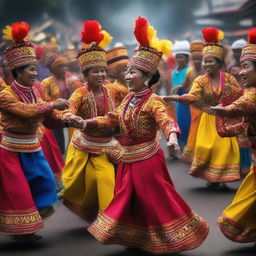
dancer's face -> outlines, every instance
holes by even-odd
[[[24,86],[28,87],[32,87],[34,84],[36,80],[37,76],[37,69],[36,65],[28,65],[26,68],[19,72],[18,73],[17,78],[17,82]]]
[[[220,65],[217,61],[216,58],[215,58],[211,56],[207,56],[203,58],[203,66],[205,70],[208,74],[211,74],[219,71],[220,69]]]
[[[256,86],[256,69],[255,71],[256,64],[255,62],[248,60],[241,62],[241,70],[239,74],[241,78],[241,80],[243,87],[252,87]]]
[[[89,69],[85,76],[85,80],[87,81],[88,85],[95,87],[99,87],[103,85],[106,77],[106,69],[103,67],[96,67]]]
[[[145,84],[145,81],[149,81],[150,79],[149,75],[145,74],[140,70],[136,68],[132,67],[129,67],[126,72],[125,78],[126,84],[130,92],[140,92],[148,88]]]

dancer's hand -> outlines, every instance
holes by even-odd
[[[68,127],[72,127],[80,129],[83,128],[82,123],[83,119],[80,117],[72,114],[70,115],[69,116],[65,118],[65,123],[66,123]]]
[[[173,155],[180,152],[180,149],[178,144],[177,135],[176,133],[171,133],[169,137],[169,139],[167,143],[167,146],[170,147],[170,150]]]
[[[167,103],[173,101],[177,101],[177,97],[179,96],[175,95],[171,95],[169,96],[163,96],[162,99]]]
[[[68,108],[69,106],[68,100],[62,99],[63,98],[59,98],[53,102],[54,105],[54,109],[60,110],[64,110]]]
[[[226,108],[224,108],[219,105],[218,106],[212,107],[210,108],[213,114],[223,117],[224,116],[226,116],[227,111],[224,109]]]

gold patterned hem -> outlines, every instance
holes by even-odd
[[[243,226],[237,223],[236,223],[224,215],[223,215],[218,218],[217,223],[222,233],[229,239],[235,242],[243,243],[256,242],[256,227],[254,228],[243,227]]]
[[[33,208],[25,210],[8,211],[4,210],[0,210],[0,232],[13,235],[30,234],[34,233],[43,228],[43,222],[41,217],[39,213],[36,208]]]
[[[91,222],[95,220],[97,216],[98,212],[98,208],[96,207],[83,207],[70,202],[65,199],[64,198],[63,203],[70,211],[71,211],[78,216],[89,222]]]
[[[231,164],[217,165],[202,163],[204,162],[194,158],[193,162],[190,169],[189,174],[195,177],[199,177],[206,180],[210,182],[215,182],[219,183],[224,182],[228,182],[235,181],[240,179],[240,168],[239,164]]]
[[[181,157],[181,159],[183,162],[191,164],[193,162],[194,150],[187,147],[185,147],[183,153]]]
[[[118,244],[126,246],[140,248],[155,254],[177,252],[189,250],[193,249],[199,246],[203,243],[207,236],[209,229],[207,222],[203,219],[194,213],[182,216],[174,221],[158,226],[141,227],[125,223],[118,222],[100,211],[96,220],[88,228],[88,230],[96,239],[105,244]]]

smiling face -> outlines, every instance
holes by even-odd
[[[126,84],[130,92],[140,92],[148,88],[147,87],[145,84],[145,81],[149,81],[150,80],[150,76],[144,73],[138,69],[133,67],[128,67],[126,73],[125,78]]]
[[[211,73],[219,72],[220,68],[220,64],[217,62],[216,58],[215,58],[211,56],[207,56],[203,58],[203,66],[205,70],[208,74],[213,74]]]
[[[239,74],[241,78],[241,80],[243,87],[252,87],[256,85],[256,71],[255,69],[256,63],[252,61],[248,60],[241,62],[241,70]]]
[[[37,66],[33,64],[34,65],[29,65],[24,69],[20,71],[17,72],[17,82],[24,86],[28,87],[32,87],[34,84],[36,80],[37,76]]]
[[[94,87],[99,87],[103,85],[106,77],[106,69],[103,67],[93,67],[95,68],[90,68],[88,72],[86,72],[85,77],[89,86]]]
[[[62,63],[62,64],[57,65],[53,70],[52,72],[53,72],[56,77],[60,78],[64,78],[66,73],[68,72],[67,64]]]

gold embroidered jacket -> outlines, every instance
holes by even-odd
[[[119,101],[120,93],[121,95],[120,89],[111,84],[103,85],[106,96],[106,102],[101,102],[96,99],[94,94],[87,85],[77,89],[72,95],[69,100],[69,106],[70,106],[69,110],[65,110],[63,113],[64,118],[71,113],[81,117],[84,119],[88,119],[93,118],[99,116],[104,116],[107,112],[111,112],[115,110],[117,105]],[[108,127],[101,129],[94,127],[93,129],[87,128],[84,131],[85,134],[91,137],[95,137],[104,138],[113,136],[113,129]]]
[[[47,121],[46,125],[50,126],[51,120],[53,123],[56,121],[53,125],[64,126],[64,122],[60,118],[55,115],[53,103],[47,103],[39,98],[38,103],[32,104],[25,103],[21,101],[17,93],[10,88],[12,87],[8,87],[0,92],[0,103],[1,119],[0,123],[4,130],[12,133],[21,134],[35,134],[40,123],[47,115]]]
[[[239,85],[235,78],[231,75],[227,73],[224,73],[224,82],[223,89],[219,86],[218,90],[213,92],[211,86],[209,77],[207,74],[197,77],[194,81],[191,89],[188,94],[183,95],[178,97],[177,101],[179,101],[185,104],[198,103],[203,105],[201,106],[208,105],[213,106],[217,105],[224,100],[228,102],[230,98],[235,99],[239,98],[242,94],[242,89]]]
[[[179,128],[177,124],[168,114],[166,105],[162,99],[157,95],[153,93],[143,104],[138,113],[138,105],[130,106],[126,107],[130,100],[134,97],[134,93],[129,93],[126,97],[122,102],[115,112],[109,112],[106,116],[102,117],[98,117],[94,119],[87,121],[88,129],[94,129],[97,127],[105,129],[108,127],[110,128],[119,125],[121,133],[121,142],[124,138],[126,144],[139,144],[148,141],[153,141],[156,137],[158,129],[161,128],[163,131],[166,138],[168,139],[171,132],[175,132],[179,134],[180,132]]]

